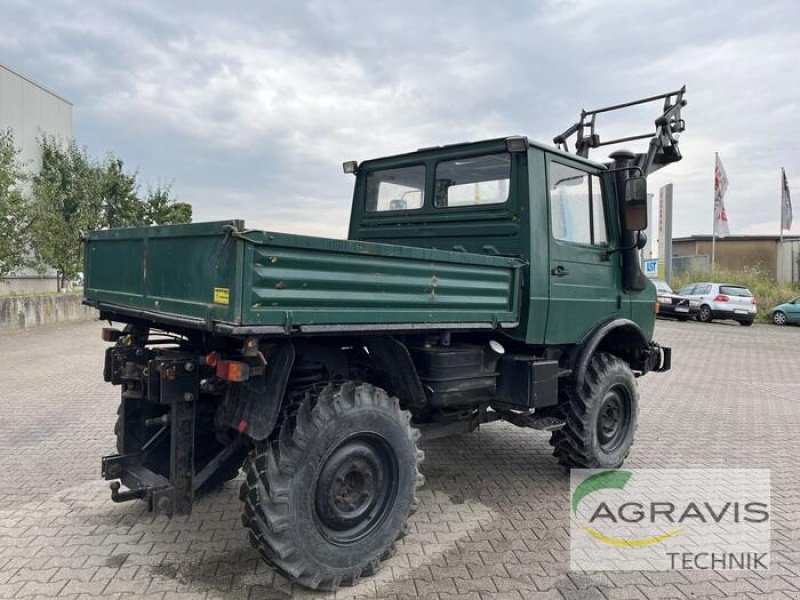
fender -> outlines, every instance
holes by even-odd
[[[296,355],[294,345],[290,342],[285,342],[271,352],[263,376],[253,378],[243,383],[231,385],[218,409],[215,419],[217,424],[237,429],[241,433],[256,441],[261,441],[267,438],[273,430],[279,414],[290,374]]]
[[[378,336],[369,338],[365,343],[376,366],[387,378],[387,391],[400,399],[402,408],[421,408],[425,406],[427,401],[425,392],[410,354],[406,346],[391,336]]]
[[[589,333],[579,345],[573,358],[572,369],[576,384],[579,388],[583,384],[588,366],[594,354],[602,347],[612,353],[624,359],[634,368],[638,368],[649,347],[649,343],[646,336],[638,324],[628,319],[618,318],[601,324]],[[619,347],[615,348],[616,342],[620,342]]]

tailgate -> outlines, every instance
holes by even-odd
[[[242,243],[226,233],[233,228],[242,229],[242,221],[218,222],[95,231],[84,235],[84,297],[88,304],[112,309],[120,308],[127,314],[156,314],[165,321],[184,322],[188,325],[210,328],[212,321],[240,322],[239,301]]]

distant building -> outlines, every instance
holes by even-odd
[[[715,250],[715,264],[722,269],[735,270],[759,266],[765,270],[774,280],[783,283],[793,283],[800,282],[800,235],[784,235],[783,240],[777,235],[731,235],[724,238],[717,238]],[[673,267],[676,271],[685,270],[692,265],[710,265],[712,250],[712,235],[695,235],[690,237],[674,238],[672,242],[673,252]]]
[[[65,140],[73,139],[73,128],[72,103],[38,83],[0,63],[0,131],[10,129],[21,152],[20,159],[24,166],[32,173],[37,173],[41,166],[41,157],[38,139],[43,134]],[[42,275],[26,270],[14,274],[9,278],[0,280],[0,294],[9,293],[33,293],[43,291],[56,291],[55,273]]]

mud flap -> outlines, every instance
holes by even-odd
[[[269,356],[264,374],[253,378],[245,382],[230,385],[223,401],[220,405],[215,418],[218,429],[233,428],[256,441],[262,441],[269,436],[277,420],[293,363],[295,359],[295,349],[292,343],[287,342],[275,348]]]

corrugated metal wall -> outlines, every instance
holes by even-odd
[[[72,104],[63,98],[21,75],[0,64],[0,130],[12,129],[16,142],[22,152],[21,159],[35,170],[40,164],[40,154],[37,140],[41,133],[65,139],[73,138]]]

